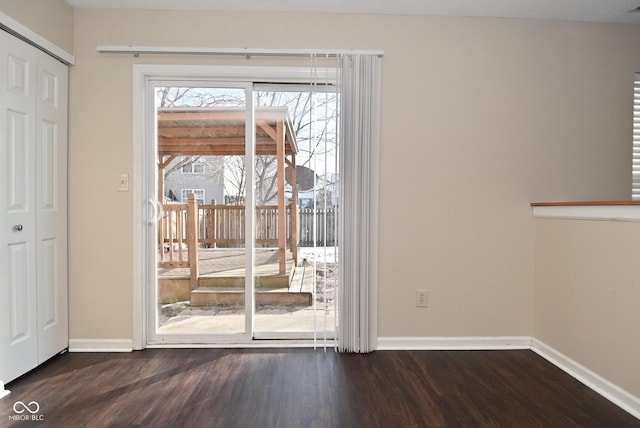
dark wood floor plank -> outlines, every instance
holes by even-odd
[[[7,385],[13,393],[0,401],[0,426],[91,427],[300,427],[563,427],[640,427],[639,421],[531,351],[381,351],[366,355],[295,349],[150,349],[127,354],[65,354],[54,358],[41,367]],[[30,422],[10,420],[15,414],[12,407],[16,401],[38,401],[43,420]]]

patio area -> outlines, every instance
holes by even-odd
[[[321,248],[302,248],[300,266],[293,266],[292,260],[288,259],[287,267],[291,269],[289,286],[284,288],[256,287],[255,332],[299,332],[302,339],[318,328],[330,331],[335,330],[336,320],[335,300],[337,289],[337,256],[335,247]],[[242,332],[245,326],[244,291],[244,248],[230,249],[205,249],[201,258],[203,281],[236,281],[237,287],[212,287],[223,293],[232,291],[239,298],[235,302],[195,305],[189,299],[175,300],[159,304],[159,334],[191,334],[236,333]],[[260,248],[255,255],[257,283],[279,276],[278,257],[274,248]],[[188,285],[189,268],[159,268],[159,282],[181,281]],[[303,304],[289,301],[292,295],[306,296]],[[312,299],[315,291],[315,305]]]

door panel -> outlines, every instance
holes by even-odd
[[[29,200],[33,195],[33,191],[31,187],[33,180],[30,176],[34,172],[32,167],[29,164],[33,149],[30,137],[31,132],[30,128],[32,120],[29,113],[23,111],[7,110],[7,117],[6,137],[7,151],[8,195],[7,208],[8,212],[17,216],[23,214],[28,213],[30,208]]]
[[[38,323],[41,329],[53,328],[59,319],[59,311],[57,299],[57,290],[59,290],[59,284],[56,284],[56,272],[59,256],[59,251],[56,239],[46,239],[41,242],[40,252],[38,255],[38,262],[40,266],[38,282]]]
[[[37,302],[38,314],[38,352],[39,362],[43,362],[68,346],[67,235],[67,90],[68,70],[66,66],[43,53],[37,52],[36,119],[36,195],[38,286]]]
[[[245,153],[246,135],[252,132],[247,84],[226,82],[170,82],[150,82],[149,92],[154,98],[154,143],[150,142],[147,155],[149,178],[158,184],[149,187],[145,200],[158,201],[160,215],[150,244],[155,263],[152,267],[149,306],[149,343],[190,343],[241,342],[250,340],[251,298],[251,250],[253,243],[245,232],[252,213],[245,210],[251,188],[250,172],[245,167],[251,157]],[[193,248],[194,231],[199,243]],[[196,259],[198,270],[193,268]]]
[[[41,187],[40,191],[39,206],[41,210],[52,211],[56,210],[58,206],[59,175],[58,154],[60,150],[58,142],[58,135],[59,133],[57,124],[42,119],[41,124],[41,139],[38,144],[40,149],[39,155],[42,160],[41,169],[38,171],[41,177],[40,183]]]
[[[278,237],[286,238],[286,266],[288,290],[284,290],[268,304],[260,303],[256,306],[254,337],[261,339],[293,339],[334,338],[336,322],[337,259],[331,256],[336,254],[335,227],[330,227],[337,211],[337,192],[339,181],[336,154],[338,150],[337,125],[338,98],[334,87],[270,84],[256,84],[254,95],[256,102],[256,123],[261,124],[261,112],[278,110],[287,112],[288,120],[279,123],[272,133],[282,142],[284,128],[290,127],[295,134],[296,152],[285,150],[282,158],[282,149],[274,159],[257,156],[258,163],[256,184],[258,205],[264,205],[265,200],[277,201],[278,211],[287,217],[285,222],[279,225]],[[269,163],[276,165],[269,174],[265,174]],[[279,245],[282,254],[284,247]]]
[[[0,224],[0,305],[2,320],[0,327],[0,380],[7,382],[36,366],[38,361],[37,340],[35,251],[35,165],[34,161],[35,145],[35,100],[33,94],[35,83],[36,58],[35,49],[0,30],[0,128]]]
[[[34,63],[32,56],[34,54],[25,50],[20,46],[17,45],[22,42],[15,43],[9,40],[7,43],[9,51],[6,55],[7,61],[7,91],[26,99],[30,98],[30,90],[33,86],[32,75]],[[3,35],[4,39],[9,36]]]
[[[24,285],[33,283],[33,279],[30,274],[31,251],[27,242],[14,242],[8,246],[8,270],[7,270],[9,281],[9,300],[11,309],[11,315],[9,319],[9,332],[10,330],[9,342],[12,346],[30,339],[34,332],[33,326],[36,324],[32,321],[35,315],[31,303],[29,293],[29,287]]]

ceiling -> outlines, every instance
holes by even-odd
[[[640,24],[640,12],[632,11],[640,6],[640,0],[178,0],[66,0],[71,6],[79,8],[136,9],[195,10],[232,11],[300,12],[311,13],[344,13],[389,14],[511,18],[564,20],[573,21],[623,23]]]

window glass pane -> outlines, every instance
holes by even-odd
[[[245,245],[245,205],[227,204],[229,193],[238,201],[244,201],[247,182],[232,183],[229,178],[232,173],[241,178],[244,166],[246,107],[246,87],[227,87],[212,82],[210,86],[156,87],[158,169],[154,172],[159,182],[157,191],[162,204],[157,234],[159,240],[157,262],[157,300],[155,307],[155,337],[164,343],[210,341],[221,338],[240,337],[246,333],[245,310],[245,270],[247,257]],[[188,204],[190,194],[194,194],[197,204],[196,210]]]
[[[278,160],[276,156],[258,154],[256,158],[256,219],[257,247],[278,247],[271,239],[279,237],[278,224],[273,220],[281,217],[278,203],[284,191],[287,241],[287,279],[280,294],[280,301],[274,298],[268,302],[256,298],[255,332],[262,338],[334,338],[337,318],[336,305],[338,269],[336,248],[338,204],[337,113],[338,95],[324,87],[298,86],[298,87],[270,85],[271,87],[254,91],[256,102],[256,121],[260,124],[261,114],[281,112],[289,125],[296,148],[295,157],[286,150],[285,183],[283,190],[278,184]],[[295,260],[298,264],[291,265],[289,259]],[[260,258],[256,255],[258,272]],[[271,290],[272,295],[277,295],[277,290]]]

